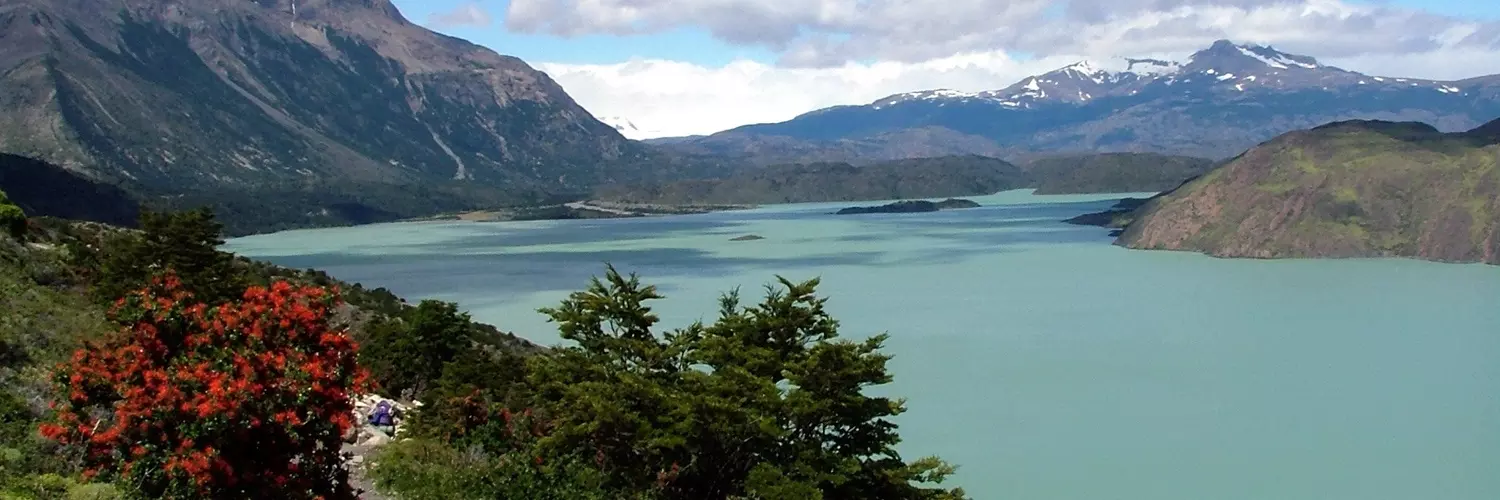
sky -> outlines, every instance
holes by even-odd
[[[745,124],[783,121],[812,110],[835,105],[864,104],[896,93],[939,88],[972,91],[1000,89],[1023,78],[1081,61],[1129,57],[1183,58],[1219,39],[1270,46],[1286,52],[1317,57],[1322,63],[1376,75],[1439,79],[1457,79],[1500,73],[1500,0],[393,0],[406,17],[424,26],[520,58],[548,74],[595,117],[627,120],[638,128],[625,134],[637,138],[707,134]]]

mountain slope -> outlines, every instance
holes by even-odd
[[[1151,152],[1224,159],[1281,133],[1345,119],[1421,120],[1448,131],[1469,129],[1500,113],[1500,79],[1484,77],[1452,82],[1370,76],[1326,65],[1310,57],[1285,53],[1267,47],[1220,41],[1182,61],[1128,59],[1083,62],[1024,79],[1005,88],[977,93],[933,90],[893,95],[865,105],[834,107],[813,111],[781,123],[749,125],[700,138],[675,142],[670,147],[690,150],[707,144],[724,154],[754,157],[758,153],[749,146],[773,137],[785,143],[796,142],[805,155],[849,161],[888,159],[895,146],[850,151],[845,145],[879,136],[893,137],[912,129],[946,128],[954,135],[973,139],[970,152],[988,154],[1003,149],[1011,160],[1026,152]]]
[[[362,184],[484,187],[518,195],[582,190],[601,183],[671,178],[695,167],[665,160],[646,146],[628,140],[581,108],[552,79],[519,60],[409,23],[387,0],[297,0],[294,15],[292,0],[0,0],[0,116],[0,150],[35,157],[153,194],[256,190],[300,192],[358,188]]]
[[[1221,167],[1141,206],[1119,240],[1130,248],[1192,250],[1233,258],[1401,256],[1437,260],[1500,264],[1500,150],[1499,120],[1470,131],[1445,134],[1427,124],[1366,121],[1346,121],[1286,134],[1250,150]]]
[[[1191,157],[1162,155],[1151,153],[1103,153],[1105,154],[1056,156],[1037,159],[1026,165],[1027,172],[1035,179],[1036,194],[1069,194],[1119,192],[1159,192],[1172,189],[1191,178],[1209,171],[1215,165],[1212,160]]]
[[[32,217],[44,216],[83,221],[91,221],[126,227],[135,227],[139,217],[139,202],[123,190],[111,185],[98,183],[55,165],[20,156],[0,154],[0,190],[9,195],[10,200]]]
[[[1028,175],[1016,166],[999,159],[977,156],[953,156],[892,161],[859,167],[844,163],[822,163],[779,165],[746,171],[727,178],[678,181],[662,184],[606,187],[595,193],[600,200],[615,202],[681,205],[704,204],[766,204],[834,201],[852,201],[980,195],[1023,187],[1029,183]]]

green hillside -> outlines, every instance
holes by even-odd
[[[1210,170],[1215,163],[1210,159],[1149,153],[1106,153],[1102,154],[1058,156],[1036,159],[1025,167],[1035,180],[1036,194],[1079,194],[1117,192],[1159,192],[1172,189],[1189,179]]]
[[[1500,120],[1464,133],[1442,133],[1425,124],[1408,122],[1346,121],[1286,134],[1249,150],[1216,170],[1144,205],[1119,240],[1131,248],[1190,250],[1228,257],[1412,257],[1439,261],[1500,263],[1500,136]]]

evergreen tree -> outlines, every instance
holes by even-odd
[[[385,321],[371,326],[361,357],[361,363],[371,369],[382,389],[391,395],[410,391],[413,396],[421,396],[441,378],[447,365],[459,358],[461,354],[474,348],[470,333],[472,327],[469,315],[459,312],[456,304],[434,300],[424,300],[415,307],[407,311],[399,321]],[[471,356],[462,358],[471,364],[487,360]]]
[[[119,234],[109,237],[98,260],[98,277],[94,292],[102,299],[111,301],[145,285],[151,278],[172,271],[181,281],[183,288],[207,304],[214,305],[236,300],[247,285],[247,279],[234,265],[234,255],[217,250],[223,243],[222,226],[207,207],[181,212],[165,212],[143,211],[140,218],[140,232]]]
[[[652,286],[643,286],[635,276],[623,277],[611,267],[603,280],[594,279],[587,290],[573,294],[558,307],[542,310],[558,323],[561,337],[578,345],[558,349],[554,355],[535,358],[532,382],[554,428],[539,444],[552,454],[593,456],[613,487],[633,491],[658,490],[670,498],[961,498],[964,492],[923,486],[944,480],[955,468],[933,457],[907,463],[894,451],[899,438],[891,418],[905,410],[899,401],[864,395],[865,389],[891,382],[882,348],[884,334],[859,342],[838,339],[838,324],[824,309],[825,300],[814,296],[818,280],[796,283],[781,278],[759,305],[742,309],[736,292],[722,297],[720,317],[713,325],[698,324],[658,336],[651,330],[658,319],[644,303],[661,297]]]

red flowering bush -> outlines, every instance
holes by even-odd
[[[328,319],[337,297],[323,288],[293,286],[285,282],[246,290],[241,300],[211,308],[194,301],[175,277],[167,276],[117,302],[114,315],[126,328],[101,344],[87,346],[54,373],[65,400],[59,404],[55,422],[42,426],[43,435],[81,450],[88,475],[114,480],[149,498],[353,498],[339,451],[341,436],[353,425],[351,393],[366,389],[366,375],[356,364],[356,347],[346,332],[330,329]]]

